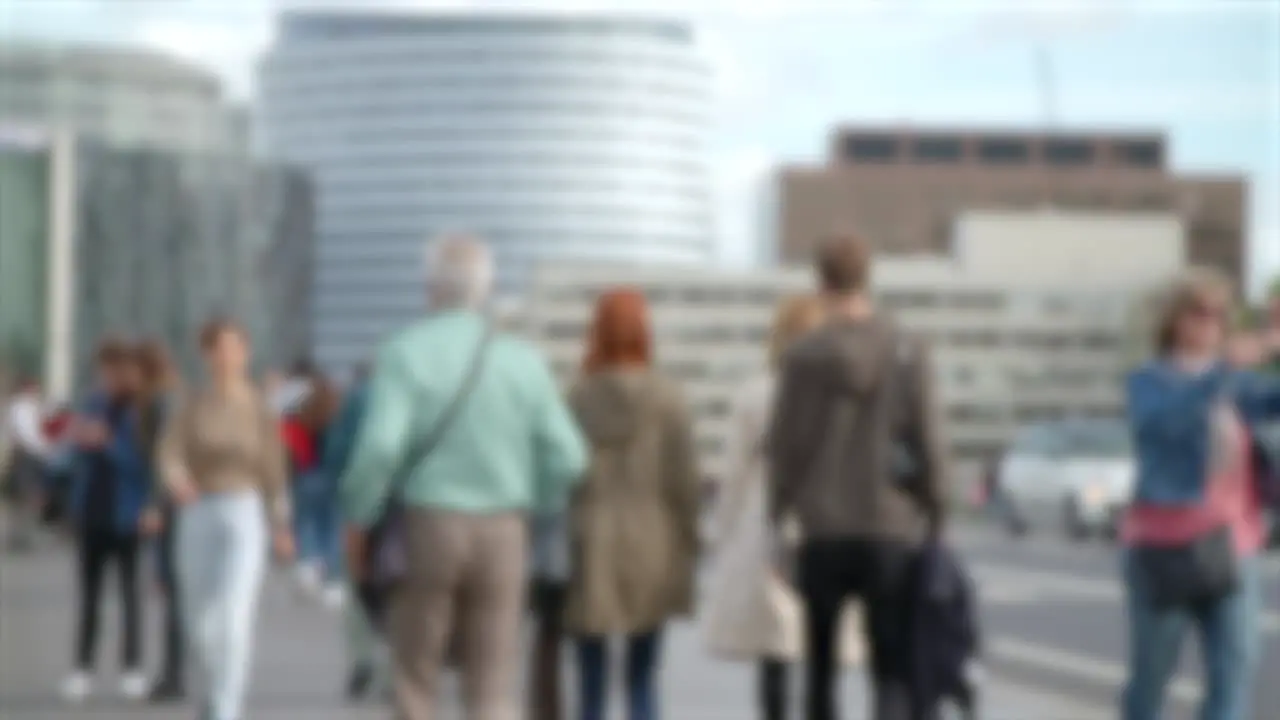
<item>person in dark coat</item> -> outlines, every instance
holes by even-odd
[[[68,508],[78,551],[79,577],[79,605],[74,670],[61,687],[64,698],[72,702],[82,702],[93,690],[92,672],[95,664],[103,586],[108,565],[117,567],[123,615],[120,692],[126,699],[143,699],[149,684],[143,671],[142,608],[139,563],[144,533],[155,526],[149,513],[152,491],[151,466],[137,432],[137,414],[134,400],[139,383],[136,363],[127,345],[106,341],[98,352],[99,389],[80,407],[73,422],[72,435],[75,446]]]

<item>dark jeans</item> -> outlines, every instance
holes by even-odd
[[[838,720],[838,709],[836,700],[840,617],[842,608],[851,597],[859,598],[864,605],[865,631],[870,651],[870,672],[873,688],[873,705],[870,717],[876,720],[911,720],[915,718],[909,691],[909,599],[910,573],[917,551],[907,544],[877,539],[850,538],[808,541],[801,548],[799,562],[799,587],[806,604],[807,680],[806,720]]]
[[[178,686],[184,685],[185,667],[184,663],[186,648],[178,573],[176,571],[176,554],[177,522],[181,514],[168,507],[165,514],[164,529],[158,543],[160,581],[163,586],[163,595],[165,606],[165,633],[162,665],[160,678],[162,682]]]
[[[564,636],[564,626],[563,619],[566,588],[565,584],[535,580],[531,589],[531,603],[536,622],[536,626],[531,655],[531,674],[529,690],[529,720],[563,720],[562,652]]]
[[[76,648],[76,668],[87,672],[93,668],[95,661],[103,580],[107,564],[116,563],[120,585],[122,618],[122,666],[129,670],[141,670],[142,634],[138,563],[140,544],[138,534],[91,530],[82,532],[79,538],[79,629]]]
[[[661,629],[650,632],[628,636],[626,640],[626,704],[629,720],[658,720],[656,676],[661,646]],[[607,638],[594,637],[578,639],[578,662],[580,689],[580,720],[604,720],[607,710],[609,666]]]

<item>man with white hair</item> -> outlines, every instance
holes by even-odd
[[[552,515],[563,510],[586,465],[586,446],[544,358],[529,344],[496,331],[483,312],[494,280],[493,258],[486,244],[470,236],[445,236],[430,247],[427,267],[428,315],[380,347],[370,381],[368,404],[350,464],[342,479],[343,504],[354,526],[352,564],[361,563],[361,533],[378,520],[397,482],[404,507],[405,578],[391,599],[387,633],[392,644],[396,701],[400,720],[426,720],[435,717],[441,672],[454,632],[461,643],[464,700],[470,720],[508,720],[517,716],[514,688],[518,675],[519,635],[528,560],[528,515]],[[357,575],[369,569],[354,566]]]

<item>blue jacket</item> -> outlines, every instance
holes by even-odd
[[[1222,364],[1196,376],[1185,375],[1162,361],[1152,361],[1129,374],[1126,386],[1128,413],[1138,461],[1138,472],[1134,500],[1156,505],[1180,505],[1195,504],[1203,499],[1210,458],[1210,416],[1215,403],[1225,400],[1233,404],[1252,433],[1259,423],[1280,417],[1280,381],[1252,372],[1232,370]]]
[[[152,490],[152,466],[141,444],[136,411],[130,407],[116,422],[109,424],[109,441],[103,450],[115,473],[114,506],[111,510],[114,530],[124,533],[136,532],[141,515],[150,502]],[[86,500],[92,479],[94,452],[77,449],[72,452],[69,503],[70,516],[78,527],[86,523]],[[107,397],[97,394],[90,397],[80,411],[81,415],[106,421]]]

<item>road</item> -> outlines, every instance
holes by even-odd
[[[1126,640],[1113,551],[1102,546],[1077,546],[1044,538],[1012,544],[996,531],[966,526],[955,535],[980,583],[990,672],[986,720],[1104,720],[1116,717],[1113,703],[1122,678]],[[70,560],[63,549],[47,549],[35,556],[0,559],[0,720],[188,720],[190,710],[137,708],[105,696],[80,709],[63,706],[54,693],[70,653],[73,590]],[[383,720],[389,715],[383,707],[346,707],[338,697],[344,668],[337,622],[331,613],[300,600],[282,579],[273,577],[265,594],[248,720]],[[702,650],[697,624],[682,624],[672,630],[664,675],[664,703],[672,720],[746,720],[754,716],[751,668],[709,660]],[[1274,601],[1280,590],[1280,565],[1272,561],[1268,568],[1267,656],[1260,677],[1280,678],[1280,619]],[[1202,688],[1195,675],[1190,641],[1186,666],[1171,690],[1170,719],[1189,718]],[[115,656],[115,607],[107,607],[101,658],[108,680]],[[846,718],[861,718],[865,703],[859,673],[851,673],[846,684]],[[1280,688],[1269,686],[1260,690],[1260,707],[1280,707]],[[151,646],[159,638],[152,617]]]

